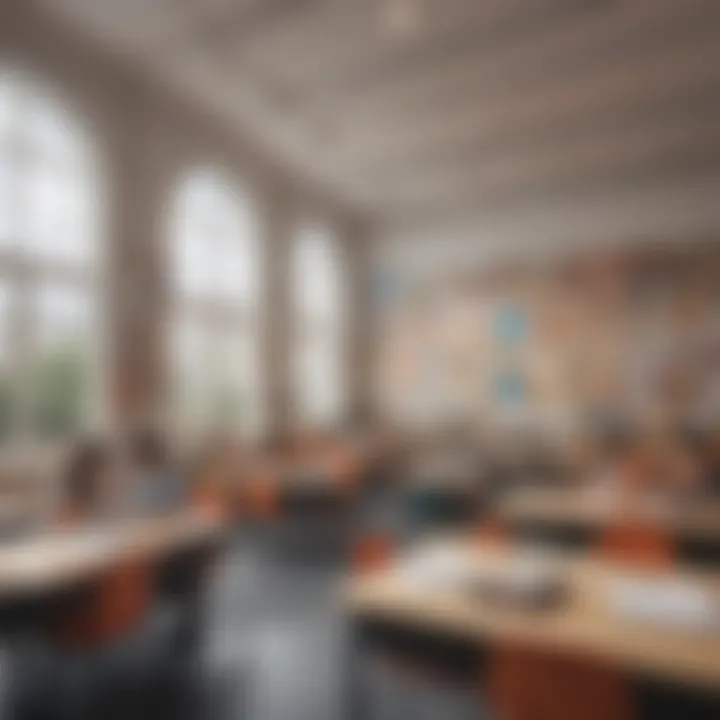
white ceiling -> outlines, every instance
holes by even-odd
[[[404,35],[389,32],[382,20],[392,0],[43,0],[48,12],[59,13],[75,25],[229,119],[237,121],[265,145],[271,145],[290,168],[318,182],[344,202],[391,220],[530,203],[544,197],[658,182],[695,183],[705,177],[720,177],[720,3],[716,0],[403,0],[416,5],[415,30]]]

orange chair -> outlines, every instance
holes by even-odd
[[[487,544],[495,546],[505,546],[511,542],[511,533],[508,527],[498,518],[493,517],[485,519],[474,528],[473,536],[476,541],[481,544]]]
[[[336,481],[339,489],[345,496],[348,501],[352,499],[358,488],[361,472],[360,463],[353,453],[343,448],[337,448],[328,453],[325,465],[325,469]]]
[[[495,715],[506,720],[618,720],[632,720],[636,714],[630,685],[622,675],[599,663],[583,658],[540,651],[510,644],[504,644],[493,651],[486,685],[489,702]]]
[[[50,632],[52,640],[60,647],[71,649],[90,649],[110,643],[139,626],[151,606],[155,581],[152,565],[140,557],[129,557],[120,561],[100,578],[87,598],[62,617]]]
[[[601,536],[598,551],[601,558],[619,563],[654,568],[667,568],[673,566],[676,560],[676,549],[671,538],[662,528],[640,521],[628,521],[615,523],[606,529]]]
[[[277,487],[273,477],[268,473],[260,473],[249,478],[247,485],[245,499],[249,512],[257,518],[262,519],[271,519],[277,516],[279,512],[279,497]]]
[[[356,544],[353,550],[351,562],[352,569],[356,572],[369,573],[380,571],[389,565],[395,553],[394,543],[388,535],[380,533],[363,536]]]
[[[194,501],[194,505],[204,513],[210,517],[220,519],[227,516],[233,512],[229,506],[229,502],[224,495],[218,488],[206,487],[198,490],[195,494]]]

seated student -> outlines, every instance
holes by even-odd
[[[662,457],[663,461],[661,471],[662,475],[663,489],[672,495],[680,498],[697,496],[707,493],[707,475],[708,471],[705,454],[705,439],[701,433],[692,428],[680,428],[668,436],[666,440]]]
[[[8,658],[11,681],[4,690],[2,717],[29,718],[129,717],[138,714],[137,702],[145,701],[150,681],[155,681],[148,658],[158,658],[172,638],[166,621],[151,626],[148,622],[154,584],[151,570],[140,557],[115,559],[96,574],[88,592],[73,594],[73,602],[60,603],[35,626],[32,644],[22,646]],[[124,469],[121,454],[110,443],[100,440],[83,440],[71,449],[61,479],[60,520],[65,530],[84,530],[86,526],[103,525],[122,508],[120,491]],[[109,678],[124,692],[106,693]],[[136,670],[141,662],[144,670],[141,675]]]
[[[63,476],[62,483],[60,513],[61,523],[71,525],[105,520],[112,516],[118,508],[118,490],[120,486],[120,464],[118,455],[106,444],[98,440],[90,440],[77,444],[71,451]]]
[[[591,481],[594,486],[615,493],[621,492],[630,485],[634,485],[638,482],[637,477],[642,464],[640,460],[642,454],[640,442],[632,433],[615,429],[606,429],[598,436],[593,453],[594,457],[591,461]]]
[[[232,498],[238,491],[243,479],[241,469],[252,466],[252,453],[240,443],[226,437],[218,436],[206,442],[194,464],[192,472],[192,492],[188,494],[188,500],[198,506],[210,511],[222,513],[225,509],[231,510]]]
[[[708,495],[720,496],[720,427],[709,431],[705,448],[704,458],[705,476],[705,485]]]
[[[153,514],[171,512],[179,509],[186,505],[189,499],[185,480],[177,470],[172,467],[166,445],[160,435],[150,430],[146,430],[138,433],[131,437],[129,443],[129,456],[131,477],[128,501],[128,511]]]

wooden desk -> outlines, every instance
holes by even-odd
[[[466,453],[456,453],[446,452],[420,457],[410,465],[407,474],[407,480],[408,484],[425,488],[430,487],[464,492],[477,489],[479,485],[480,467],[476,458]]]
[[[404,474],[401,490],[406,510],[410,520],[423,526],[455,526],[475,521],[480,510],[483,493],[479,477],[480,471],[476,462],[464,454],[456,455],[449,453],[443,453],[422,458],[411,464]]]
[[[124,557],[136,553],[159,560],[176,551],[219,539],[224,527],[218,522],[193,512],[171,517],[133,520],[93,529],[85,529],[64,533],[47,533],[19,542],[9,543],[0,547],[0,602],[10,600],[51,594],[90,579]]]
[[[320,452],[306,457],[290,458],[275,461],[267,466],[264,476],[259,476],[269,487],[276,505],[275,509],[280,515],[311,514],[317,513],[332,514],[350,509],[361,488],[360,467],[355,473],[331,453]]]
[[[402,573],[402,564],[381,574],[351,580],[345,589],[344,600],[350,616],[356,620],[378,620],[479,644],[497,641],[509,641],[599,659],[639,677],[682,683],[699,689],[715,691],[720,687],[720,626],[707,632],[684,630],[653,622],[638,622],[615,612],[608,601],[610,586],[623,573],[620,569],[600,562],[563,555],[557,560],[566,579],[569,594],[566,606],[553,610],[524,611],[508,609],[482,601],[456,586],[449,587],[438,584],[419,585]],[[466,541],[445,543],[443,547],[464,549],[482,567],[502,567],[522,556],[522,551],[481,548]],[[720,602],[720,573],[679,573],[673,577],[684,578],[705,590]],[[656,574],[647,577],[664,577]]]
[[[632,519],[645,520],[665,528],[677,541],[681,558],[693,562],[700,562],[717,567],[720,563],[720,500],[689,500],[684,503],[653,501],[640,505],[624,506],[619,499],[592,489],[544,488],[518,490],[500,501],[494,511],[513,529],[539,539],[557,539],[569,545],[586,545],[592,543],[603,528],[620,519]]]

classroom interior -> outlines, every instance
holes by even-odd
[[[713,0],[6,0],[0,3],[0,720],[709,720],[720,717],[720,7]]]

